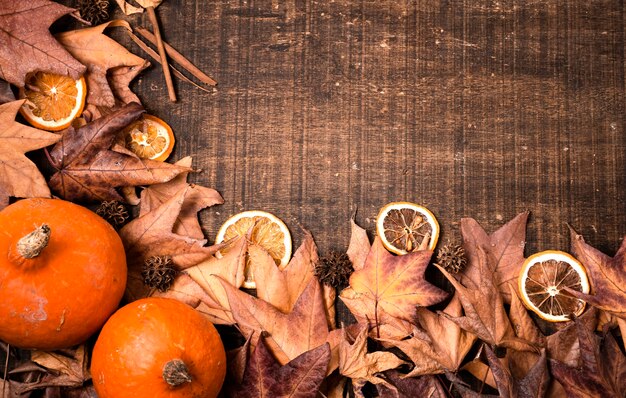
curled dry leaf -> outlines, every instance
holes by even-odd
[[[381,397],[401,398],[414,398],[418,397],[431,398],[448,398],[448,393],[440,382],[437,377],[430,375],[418,377],[407,377],[395,370],[383,372],[388,384],[380,384],[376,386]]]
[[[442,313],[446,317],[457,324],[462,328],[472,333],[485,342],[492,345],[510,348],[523,351],[535,351],[539,350],[533,344],[516,336],[506,312],[501,294],[497,288],[496,277],[489,264],[487,254],[480,247],[477,251],[479,260],[477,265],[480,277],[480,281],[476,288],[467,287],[460,283],[442,267],[437,266],[456,289],[465,313],[464,317],[457,317]]]
[[[71,56],[54,38],[49,31],[49,26],[59,18],[74,11],[74,10],[57,3],[46,0],[12,1],[0,1],[0,78],[5,80],[19,87],[23,87],[27,74],[42,69],[46,72],[62,75],[69,75],[74,79],[78,79],[85,71],[85,66]]]
[[[83,344],[73,350],[67,350],[47,352],[45,351],[33,351],[31,354],[31,360],[41,366],[47,369],[49,372],[35,388],[55,386],[76,387],[80,386],[87,380],[91,378],[88,369],[88,364],[87,353]]]
[[[385,249],[379,238],[376,238],[370,250],[363,268],[354,272],[350,278],[350,286],[342,291],[340,298],[347,306],[359,322],[367,322],[376,327],[384,323],[386,318],[391,317],[411,321],[415,319],[417,307],[435,304],[443,300],[447,294],[425,280],[424,274],[432,253],[431,251],[419,251],[402,256],[394,256]]]
[[[316,398],[319,388],[326,374],[326,370],[330,356],[330,350],[328,344],[323,344],[303,353],[287,363],[281,366],[272,355],[263,338],[261,338],[249,360],[243,378],[243,383],[237,386],[230,386],[228,393],[230,397],[245,398],[264,398],[285,397]]]
[[[101,107],[112,108],[116,105],[116,98],[124,104],[131,102],[139,102],[139,98],[130,91],[128,84],[136,75],[149,66],[149,62],[135,55],[114,40],[105,35],[104,32],[107,28],[127,24],[122,21],[110,21],[101,25],[61,33],[55,36],[69,53],[88,68],[85,76],[88,88],[86,103]]]
[[[49,146],[57,142],[61,137],[57,135],[26,126],[15,121],[16,114],[24,101],[19,100],[0,105],[0,209],[8,203],[8,196],[24,198],[29,197],[50,197],[50,191],[43,176],[35,165],[23,153]]]
[[[626,238],[624,238],[620,247],[614,257],[611,257],[594,248],[586,243],[581,235],[576,234],[574,230],[571,230],[571,240],[572,250],[577,259],[584,265],[589,275],[593,295],[588,295],[568,289],[571,294],[585,301],[594,306],[610,313],[621,319],[626,319]]]
[[[468,258],[468,265],[462,273],[461,281],[465,286],[476,288],[481,284],[480,262],[481,258],[478,249],[484,250],[489,260],[493,265],[493,271],[495,275],[496,286],[506,302],[510,303],[510,292],[507,285],[511,284],[517,288],[517,279],[524,261],[525,231],[529,212],[524,212],[519,214],[513,219],[489,236],[484,230],[474,219],[468,218],[461,219],[461,231],[463,238],[463,246]]]
[[[395,369],[407,363],[391,353],[383,351],[368,352],[367,346],[368,331],[369,327],[366,323],[360,325],[361,330],[354,341],[350,341],[345,332],[343,339],[339,345],[339,372],[343,375],[352,379],[356,397],[363,397],[362,388],[366,382],[377,384],[386,384],[391,387],[384,378],[380,377],[379,373],[392,369]]]

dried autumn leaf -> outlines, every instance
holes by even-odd
[[[577,320],[577,322],[570,322],[560,330],[546,338],[546,345],[549,358],[556,360],[570,366],[577,367],[580,360],[579,332],[579,328],[583,327],[592,333],[596,328],[598,311],[594,308],[589,308]]]
[[[486,345],[485,352],[501,398],[537,398],[544,397],[549,384],[550,376],[548,371],[545,350],[542,350],[541,355],[537,361],[523,378],[518,380],[513,377],[510,371],[494,353],[490,347]]]
[[[367,347],[368,330],[369,328],[368,324],[362,324],[361,329],[356,338],[352,343],[346,335],[339,345],[339,373],[345,376],[351,378],[355,391],[355,395],[359,397],[364,397],[361,390],[367,381],[374,384],[387,384],[387,381],[379,376],[378,374],[387,370],[395,369],[406,363],[392,353],[383,351],[368,352]]]
[[[394,256],[385,249],[379,238],[376,237],[363,268],[354,272],[350,278],[350,286],[342,291],[340,298],[347,306],[359,322],[368,322],[375,326],[384,323],[385,318],[392,317],[410,321],[414,320],[417,306],[428,306],[442,301],[447,294],[425,280],[424,274],[432,253],[431,251],[418,251],[402,256]]]
[[[134,300],[149,295],[151,289],[144,284],[141,272],[145,261],[154,256],[170,257],[175,265],[180,269],[188,268],[210,258],[217,250],[215,246],[205,247],[206,240],[195,239],[173,233],[173,228],[187,195],[191,195],[195,187],[189,186],[183,188],[168,200],[158,207],[142,216],[134,219],[123,227],[119,232],[126,251],[128,267],[128,280],[126,294],[127,300]]]
[[[621,246],[613,258],[594,248],[586,243],[581,235],[576,234],[572,228],[571,233],[571,240],[572,250],[577,259],[585,266],[589,277],[593,295],[588,295],[568,289],[571,294],[583,300],[596,307],[613,314],[619,318],[626,319],[626,237],[622,242]]]
[[[371,247],[366,231],[357,225],[353,219],[351,219],[351,236],[347,252],[347,254],[353,265],[355,271],[362,269],[366,263],[367,256],[370,251]]]
[[[550,367],[553,375],[561,384],[569,396],[573,398],[602,397],[626,397],[626,359],[611,333],[605,335],[600,347],[598,343],[598,339],[593,330],[589,330],[585,324],[577,319],[576,322],[580,347],[582,364],[579,368],[568,366],[556,360],[550,359]]]
[[[111,108],[115,106],[116,93],[113,92],[107,75],[110,71],[117,78],[116,83],[134,78],[138,73],[149,66],[149,62],[133,54],[117,42],[104,34],[105,29],[115,26],[121,26],[119,21],[110,21],[97,26],[64,32],[56,35],[56,39],[61,43],[70,54],[87,67],[86,77],[88,89],[86,103],[98,106]],[[128,84],[120,91],[125,94],[124,98],[118,94],[117,98],[123,101],[126,98],[136,101],[137,97],[128,98]],[[121,80],[120,73],[124,76]],[[116,70],[123,67],[121,71]]]
[[[413,326],[413,334],[411,338],[394,342],[393,345],[403,351],[413,362],[415,366],[407,376],[412,377],[421,375],[443,373],[447,371],[456,372],[476,340],[476,336],[462,329],[454,322],[442,315],[433,313],[425,308],[418,308],[418,322],[423,330]],[[442,313],[455,317],[462,317],[462,307],[457,292]]]
[[[267,332],[266,341],[270,349],[280,363],[284,364],[301,354],[326,342],[329,334],[322,295],[321,287],[316,279],[311,279],[309,283],[294,305],[292,311],[286,314],[263,300],[254,297],[236,288],[227,282],[222,281],[222,285],[228,296],[228,299],[233,316],[245,338],[250,337],[253,333],[258,336],[263,332]],[[255,346],[257,342],[253,340],[251,344]]]
[[[390,385],[384,384],[377,385],[378,392],[381,397],[406,398],[426,397],[429,398],[446,398],[449,396],[444,387],[435,376],[429,375],[418,377],[408,377],[394,370],[384,372],[384,376]]]
[[[47,369],[50,373],[43,378],[37,388],[52,386],[57,386],[76,387],[81,386],[84,382],[90,378],[88,370],[87,352],[84,345],[80,345],[75,350],[55,351],[51,352],[39,351],[35,351],[31,352],[31,360],[41,366]]]
[[[468,288],[459,282],[443,268],[437,265],[440,270],[453,285],[457,291],[465,313],[464,317],[455,317],[442,313],[446,317],[457,324],[462,328],[472,333],[485,342],[492,345],[505,347],[524,351],[528,350],[533,351],[538,350],[531,343],[516,336],[505,310],[502,297],[496,286],[496,278],[489,264],[486,252],[480,248],[477,252],[480,280],[477,288]]]
[[[204,235],[198,220],[198,212],[203,209],[218,204],[224,203],[224,200],[216,190],[195,184],[193,192],[185,198],[181,211],[174,225],[173,233],[186,236],[197,239],[203,239]],[[188,172],[184,172],[167,182],[159,184],[154,184],[148,187],[141,192],[141,203],[139,213],[140,216],[159,206],[170,198],[181,189],[189,185],[187,182]],[[191,169],[192,158],[188,156],[176,162],[175,165]]]
[[[281,366],[272,355],[263,338],[261,338],[250,358],[243,377],[243,383],[229,389],[228,396],[242,398],[267,398],[286,397],[315,398],[326,374],[326,370],[330,356],[329,344],[324,344],[303,353],[287,363]]]
[[[9,102],[15,101],[15,97],[13,92],[9,83],[3,80],[0,80],[0,105]]]
[[[141,158],[109,149],[113,144],[117,132],[141,116],[144,111],[140,104],[132,103],[105,116],[78,128],[71,127],[65,130],[61,140],[50,151],[51,158],[57,170],[50,179],[49,186],[56,194],[67,200],[78,201],[98,201],[113,200],[124,201],[115,187],[145,185],[166,182],[181,173],[189,171],[188,168]]]
[[[5,80],[19,87],[23,87],[27,73],[41,71],[62,75],[68,75],[77,80],[85,71],[85,67],[68,53],[54,38],[49,31],[49,26],[59,18],[74,11],[74,10],[57,3],[46,0],[12,1],[4,0],[0,2],[0,78]]]
[[[510,292],[507,285],[511,284],[517,288],[517,279],[524,261],[525,231],[528,215],[528,211],[519,214],[513,219],[489,236],[484,230],[474,219],[468,218],[461,219],[461,231],[463,238],[463,246],[468,258],[468,265],[462,273],[461,281],[465,286],[477,288],[481,282],[481,276],[479,263],[481,258],[477,248],[482,248],[494,266],[496,285],[506,302],[510,303]]]
[[[143,12],[143,8],[134,6],[130,3],[123,0],[116,0],[116,2],[124,14],[129,15],[130,15]]]
[[[0,106],[0,209],[8,203],[8,196],[19,197],[50,197],[50,192],[44,178],[36,167],[23,153],[46,147],[55,143],[61,138],[59,135],[46,132],[15,122],[16,114],[24,101],[13,101]]]

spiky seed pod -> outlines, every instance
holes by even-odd
[[[453,273],[457,273],[463,270],[467,264],[467,260],[465,256],[465,251],[461,246],[456,244],[449,243],[445,245],[438,251],[436,259],[436,264],[443,268],[447,271]]]
[[[97,25],[106,21],[109,19],[109,7],[110,5],[109,0],[78,0],[78,9],[81,17],[93,25]]]
[[[314,271],[315,275],[321,283],[328,285],[337,289],[341,289],[348,286],[350,276],[354,271],[352,263],[346,253],[337,252],[333,251],[322,257],[316,265]]]
[[[144,264],[142,271],[142,276],[144,284],[152,288],[155,288],[162,292],[164,292],[168,290],[174,281],[178,271],[173,262],[171,256],[154,256],[147,259]]]
[[[116,229],[122,227],[129,218],[129,213],[125,206],[117,201],[103,201],[97,209],[96,213],[107,221]]]

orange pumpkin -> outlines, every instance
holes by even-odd
[[[127,276],[125,253],[122,242],[115,230],[103,219],[88,209],[66,201],[55,199],[34,198],[21,200],[0,211],[0,340],[22,348],[54,349],[67,347],[81,343],[98,330],[118,306],[124,292]]]
[[[152,297],[139,300],[129,304],[117,311],[107,322],[100,333],[92,354],[91,372],[94,385],[99,398],[162,398],[208,398],[217,397],[223,383],[226,371],[226,358],[224,348],[219,335],[212,323],[197,311],[186,305],[173,299]]]

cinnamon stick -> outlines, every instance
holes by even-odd
[[[166,53],[161,36],[159,26],[154,7],[151,6],[146,8],[148,15],[154,31],[154,35],[156,39],[156,43],[161,60],[161,63],[167,87],[170,101],[175,103],[177,100],[170,72],[169,65],[167,59]]]
[[[217,85],[217,82],[198,68],[170,45],[166,42],[163,42],[167,55],[168,55],[190,73],[204,83],[213,86]],[[156,37],[148,30],[142,27],[138,27],[134,29],[144,38],[154,45],[157,45]]]

